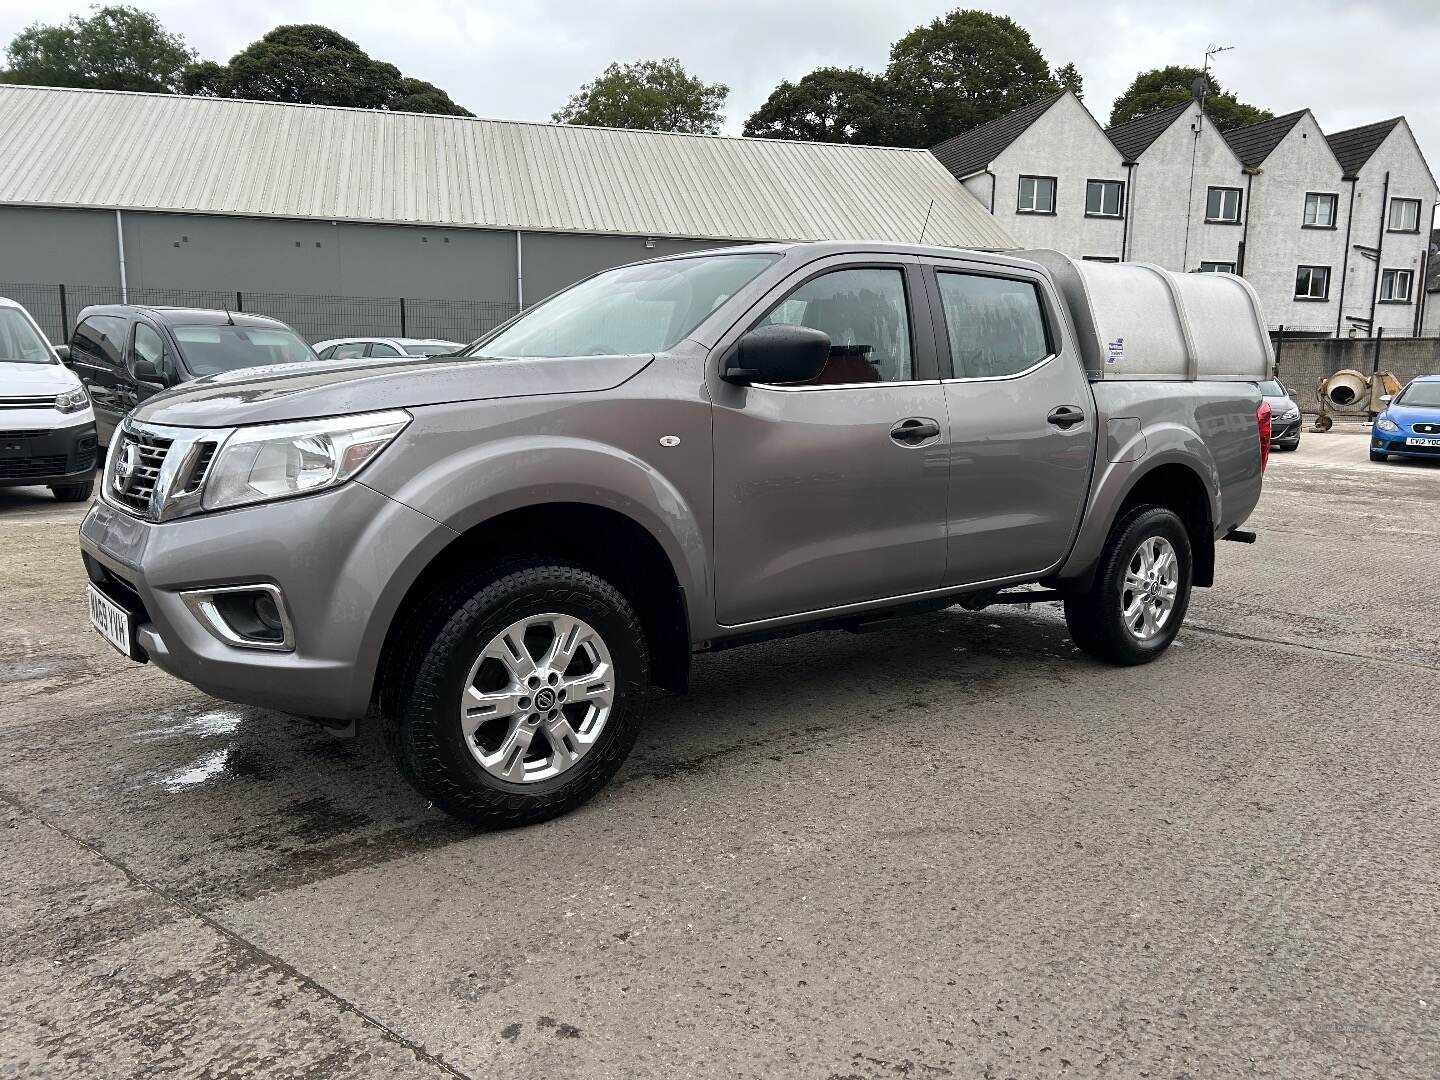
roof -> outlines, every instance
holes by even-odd
[[[962,179],[983,169],[994,160],[1067,92],[1060,91],[1041,98],[969,131],[953,137],[935,146],[930,151],[955,178]]]
[[[919,239],[961,247],[1014,248],[1005,231],[927,151],[569,126],[224,99],[0,85],[0,203],[710,239],[879,240]],[[104,164],[95,166],[94,139],[104,132]]]
[[[1403,117],[1396,117],[1378,122],[1327,135],[1327,140],[1346,176],[1355,175],[1364,165],[1394,129],[1398,125],[1403,122]]]
[[[1183,102],[1145,115],[1138,118],[1106,129],[1106,134],[1128,163],[1136,161],[1143,152],[1181,116],[1185,114],[1194,103],[1192,98]]]
[[[1249,168],[1258,168],[1275,148],[1295,126],[1308,110],[1303,109],[1244,127],[1223,132],[1224,137],[1243,165]]]
[[[168,326],[230,325],[265,327],[285,326],[281,321],[267,316],[239,311],[181,307],[127,304],[103,304],[86,306],[77,317],[93,315],[142,313]]]

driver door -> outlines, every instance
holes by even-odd
[[[857,260],[846,256],[809,265],[771,293],[742,328],[784,322],[822,330],[831,337],[831,357],[821,375],[805,384],[716,386],[713,415],[717,621],[730,626],[939,588],[944,575],[948,476],[948,425],[919,261],[903,255]]]

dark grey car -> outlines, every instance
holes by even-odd
[[[1292,451],[1298,449],[1301,435],[1302,419],[1295,389],[1287,387],[1277,380],[1271,379],[1260,383],[1260,390],[1272,413],[1272,446],[1277,449]]]
[[[315,364],[221,374],[150,398],[121,426],[98,501],[80,530],[95,626],[118,649],[231,700],[350,722],[377,708],[400,768],[437,806],[485,826],[534,822],[580,804],[612,777],[634,741],[646,688],[685,689],[692,654],[824,626],[853,628],[906,613],[1013,601],[1012,587],[1038,584],[1063,602],[1071,635],[1090,655],[1125,666],[1158,658],[1180,630],[1191,587],[1213,584],[1215,541],[1238,533],[1259,498],[1262,468],[1256,380],[1274,363],[1250,286],[1238,279],[1076,263],[1046,252],[1027,258],[897,245],[810,244],[761,246],[676,257],[605,271],[528,310],[457,357]],[[1156,319],[1157,306],[1193,302],[1221,332],[1190,342],[1184,318]]]

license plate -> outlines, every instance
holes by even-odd
[[[93,628],[119,652],[133,659],[133,619],[131,613],[111,600],[90,584],[88,591],[90,618]]]
[[[1440,447],[1440,438],[1424,438],[1411,436],[1407,438],[1406,445],[1424,447]]]

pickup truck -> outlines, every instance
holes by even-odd
[[[1251,287],[1229,274],[1177,275],[1139,264],[1077,263],[1050,251],[1017,256],[904,245],[818,243],[753,246],[665,258],[601,272],[532,307],[455,356],[357,365],[324,362],[216,375],[148,398],[119,425],[95,505],[80,528],[93,625],[118,649],[225,699],[346,723],[377,712],[398,766],[422,793],[449,813],[487,828],[536,822],[584,803],[614,775],[633,744],[650,688],[684,691],[693,654],[819,627],[851,627],[949,606],[1060,598],[1072,637],[1091,656],[1122,666],[1153,661],[1176,637],[1193,587],[1213,585],[1217,539],[1254,539],[1238,530],[1257,503],[1270,443],[1268,411],[1257,386],[1274,361]]]

